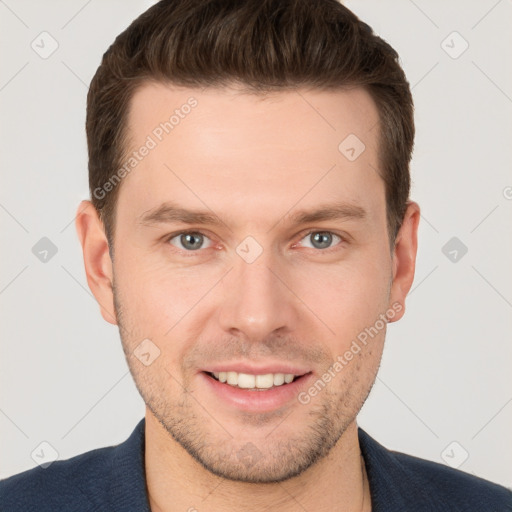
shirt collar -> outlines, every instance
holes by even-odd
[[[150,512],[150,508],[146,484],[145,465],[145,417],[139,421],[139,422],[130,436],[126,441],[118,446],[112,462],[109,495],[110,509],[114,512]]]

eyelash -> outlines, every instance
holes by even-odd
[[[312,234],[317,233],[327,233],[339,238],[340,242],[333,246],[326,249],[316,249],[312,248],[314,251],[324,253],[329,253],[338,249],[340,245],[347,242],[346,238],[340,234],[336,233],[332,231],[326,230],[312,229],[301,235],[300,241]],[[182,235],[191,234],[196,234],[201,235],[209,239],[208,235],[200,231],[196,230],[185,230],[170,235],[165,238],[165,242],[171,245],[170,242],[173,239]],[[199,249],[194,251],[190,251],[178,248],[174,246],[173,247],[177,251],[185,254],[188,256],[193,256],[206,249]]]

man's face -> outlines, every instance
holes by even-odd
[[[386,227],[385,191],[377,155],[378,113],[369,95],[362,90],[339,92],[281,92],[265,99],[224,89],[204,91],[147,84],[134,95],[129,117],[130,151],[155,144],[122,181],[117,210],[114,269],[114,302],[125,354],[137,386],[150,411],[177,442],[210,471],[226,478],[257,482],[280,481],[300,473],[329,452],[355,418],[373,385],[381,357],[385,333],[379,318],[392,307],[393,258]],[[151,216],[165,203],[176,208],[205,212],[214,218],[209,221],[186,223],[172,215]],[[339,205],[343,215],[297,223],[297,212],[310,212]],[[226,375],[251,388],[258,384],[273,388],[258,390],[237,387],[217,380],[210,374],[229,371],[248,375]],[[350,361],[344,356],[359,334],[372,326],[374,330]],[[345,361],[341,370],[331,370],[331,380],[308,392],[336,361]],[[155,129],[177,110],[182,114],[170,132]],[[275,374],[293,374],[301,377],[279,386],[284,377]],[[198,102],[193,108],[181,108],[191,96]]]

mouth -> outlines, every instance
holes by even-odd
[[[299,363],[294,363],[279,361],[228,361],[213,364],[209,367],[203,368],[198,372],[199,393],[197,397],[202,396],[205,403],[209,404],[216,409],[224,411],[244,411],[250,413],[265,413],[300,404],[297,398],[300,392],[310,386],[315,377],[314,372],[306,366]]]
[[[292,373],[267,373],[255,375],[254,374],[229,371],[230,372],[210,372],[204,371],[203,374],[223,387],[231,388],[238,391],[256,391],[268,393],[283,391],[289,388],[295,388],[298,381],[304,380],[312,374],[312,372],[308,372],[300,375],[296,375]]]

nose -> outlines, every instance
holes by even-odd
[[[222,301],[218,317],[222,329],[231,335],[244,337],[248,341],[256,342],[264,340],[273,333],[285,334],[295,331],[299,317],[301,304],[293,292],[293,284],[290,272],[286,270],[286,264],[277,264],[277,258],[268,251],[264,251],[254,262],[249,263],[242,258],[236,258],[233,269],[223,281]]]

